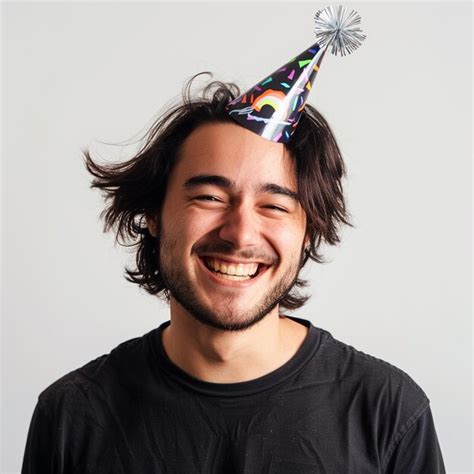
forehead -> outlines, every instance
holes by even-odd
[[[172,178],[182,182],[193,176],[203,174],[219,175],[227,177],[241,187],[246,187],[269,181],[296,189],[296,181],[293,161],[290,154],[283,144],[272,142],[236,124],[230,123],[211,123],[200,126],[192,132],[182,144],[176,166],[172,174]]]

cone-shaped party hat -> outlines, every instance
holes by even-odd
[[[237,98],[229,103],[228,108],[229,114],[240,124],[267,139],[278,142],[286,143],[289,139],[298,122],[325,51],[317,43],[277,70]]]
[[[359,27],[360,17],[355,11],[349,13],[342,6],[336,7],[331,6],[317,12],[315,16],[317,42],[290,61],[259,82],[227,105],[227,110],[231,117],[243,126],[261,136],[274,142],[287,143],[290,139],[299,121],[304,109],[308,94],[312,87],[326,50],[330,49],[332,54],[345,55],[355,50],[365,38]]]

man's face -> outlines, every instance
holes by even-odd
[[[299,271],[305,238],[306,216],[296,197],[296,180],[293,165],[283,145],[266,140],[240,126],[228,123],[213,123],[199,127],[183,143],[178,160],[170,176],[158,231],[160,250],[160,271],[172,297],[193,317],[202,323],[223,330],[241,330],[251,327],[277,306],[279,302],[292,286]]]

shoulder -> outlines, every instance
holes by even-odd
[[[32,418],[29,429],[23,464],[23,471],[33,472],[56,472],[55,466],[62,466],[60,472],[90,472],[87,464],[96,465],[99,459],[113,459],[116,455],[115,437],[121,432],[124,413],[134,407],[135,382],[146,372],[147,335],[121,343],[107,354],[102,355],[57,379],[40,393]]]
[[[384,388],[388,394],[396,395],[394,394],[402,395],[409,400],[413,399],[414,403],[426,404],[430,401],[422,388],[417,384],[409,374],[400,368],[382,359],[364,352],[346,343],[334,338],[327,330],[317,328],[321,335],[319,356],[323,358],[329,358],[333,361],[334,367],[338,372],[338,377],[342,380],[346,380],[355,382],[375,388]]]
[[[111,396],[118,387],[127,387],[140,377],[140,371],[144,371],[147,360],[146,344],[151,332],[143,336],[131,339],[121,343],[109,352],[98,357],[60,377],[44,389],[38,396],[39,405],[50,410],[63,410],[72,405],[76,411],[80,408],[98,403],[98,400],[104,400]]]
[[[373,433],[377,433],[379,452],[389,453],[405,434],[421,419],[423,414],[429,410],[429,399],[424,391],[407,372],[386,361],[362,351],[348,344],[335,339],[328,331],[317,329],[321,334],[320,347],[317,353],[320,359],[318,365],[328,379],[332,379],[344,392],[351,407],[365,422],[370,428]]]

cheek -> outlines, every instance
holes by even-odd
[[[225,221],[225,215],[222,211],[203,209],[192,207],[190,207],[183,212],[183,218],[186,222],[186,227],[193,229],[193,232],[207,233],[210,231],[220,227]]]
[[[182,209],[180,212],[176,212],[174,220],[171,215],[163,227],[167,236],[175,241],[177,246],[181,247],[183,250],[192,248],[194,244],[212,232],[215,228],[218,222],[216,218],[213,219],[198,212],[190,211],[183,212]]]
[[[306,232],[306,220],[297,216],[296,217],[278,222],[275,223],[273,227],[273,232],[278,232],[278,235],[283,239],[289,242],[289,244],[293,246],[297,246],[302,243]]]
[[[267,234],[266,232],[267,239],[278,252],[280,254],[285,258],[286,257],[294,258],[295,256],[299,256],[304,244],[305,232],[305,227],[298,223],[298,224],[289,225],[288,223],[275,223],[272,225],[267,225]]]

